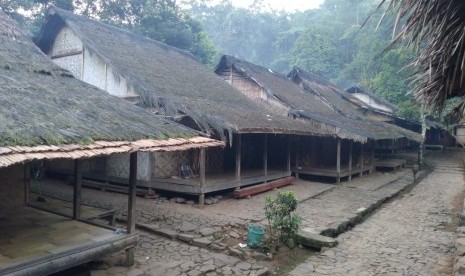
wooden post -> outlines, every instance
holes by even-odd
[[[241,135],[239,134],[237,135],[236,148],[236,180],[238,180],[238,185],[236,188],[236,189],[240,189],[241,179]]]
[[[264,134],[264,142],[263,159],[263,167],[265,179],[265,183],[267,182],[268,170],[268,135],[266,134]]]
[[[289,134],[288,138],[287,149],[287,168],[286,166],[287,172],[290,176],[291,174],[291,137]]]
[[[132,152],[130,153],[129,176],[129,194],[128,201],[127,224],[127,233],[129,234],[134,232],[135,228],[136,202],[136,196],[137,174],[137,152]]]
[[[127,234],[131,234],[135,232],[136,216],[136,197],[137,175],[137,152],[130,152],[129,176],[129,189],[127,219]],[[126,262],[127,266],[132,266],[134,263],[134,255],[135,247],[130,248],[126,249]]]
[[[341,139],[338,138],[337,141],[337,158],[336,162],[337,162],[336,166],[337,174],[337,183],[340,183],[340,178],[341,168],[340,164],[341,160]]]
[[[299,168],[299,145],[300,139],[301,138],[297,137],[295,147],[295,178],[298,179],[299,179],[299,172],[298,174]]]
[[[27,207],[30,203],[30,196],[31,180],[31,176],[30,163],[26,163],[24,167],[24,193],[25,191],[24,198],[24,203]]]
[[[202,208],[204,206],[204,202],[205,196],[204,191],[203,193],[205,182],[206,162],[206,150],[205,148],[201,148],[200,153],[200,187],[199,204]]]
[[[364,164],[364,145],[362,142],[361,149],[361,165],[360,178],[363,174]]]
[[[81,218],[81,205],[82,197],[81,199],[82,185],[82,165],[81,160],[77,159],[74,162],[74,179],[73,200],[73,219],[77,220]]]
[[[349,142],[349,159],[348,163],[349,169],[349,175],[348,180],[351,181],[352,177],[352,162],[353,146],[353,142],[351,139]]]
[[[375,156],[375,140],[372,140],[371,145],[370,160],[370,164],[371,168],[369,172],[370,173],[372,173],[375,168],[374,164]]]

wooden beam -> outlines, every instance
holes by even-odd
[[[268,135],[266,134],[264,134],[264,140],[263,157],[263,168],[265,179],[265,183],[267,182],[268,168]]]
[[[77,159],[74,162],[74,179],[73,200],[73,219],[77,220],[81,218],[81,206],[82,200],[81,196],[82,190],[82,164],[81,160]]]
[[[287,171],[289,174],[290,176],[291,170],[291,137],[289,134],[287,144],[287,165],[286,163],[287,167]]]
[[[337,141],[337,158],[336,163],[337,178],[337,183],[340,183],[341,164],[341,139],[338,138]]]
[[[360,163],[361,161],[360,165],[361,169],[360,176],[364,175],[363,174],[364,164],[364,144],[361,144],[361,158]]]
[[[24,165],[24,203],[27,207],[30,203],[30,198],[31,180],[31,175],[30,164],[29,162]]]
[[[135,226],[136,220],[135,222],[136,210],[136,195],[137,173],[137,168],[138,164],[137,156],[137,152],[130,152],[129,177],[129,194],[128,201],[127,224],[127,233],[130,234],[135,231]]]
[[[348,163],[349,161],[348,167],[349,165],[349,173],[348,180],[351,181],[352,179],[352,162],[353,146],[353,142],[351,139],[349,142],[349,159]]]
[[[200,190],[201,194],[199,196],[199,204],[202,208],[204,204],[204,197],[205,195],[203,191],[203,187],[205,186],[206,176],[205,177],[206,171],[206,150],[205,148],[201,148],[200,151]]]
[[[299,146],[300,138],[298,137],[296,138],[295,149],[295,178],[298,179],[299,179],[299,172],[298,174],[299,166],[299,153],[300,149]]]
[[[240,180],[241,178],[241,140],[241,135],[239,134],[237,135],[236,146],[236,180]],[[240,188],[240,181],[239,184],[238,188]]]
[[[73,50],[65,53],[61,53],[56,55],[51,56],[51,59],[55,59],[65,57],[71,56],[78,55],[82,54],[84,52],[81,50]]]

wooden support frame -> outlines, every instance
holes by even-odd
[[[364,144],[361,144],[361,161],[360,161],[361,163],[360,164],[361,168],[360,177],[363,176],[364,162]]]
[[[236,146],[236,168],[235,166],[236,172],[235,171],[236,176],[236,180],[238,180],[238,185],[236,188],[236,189],[240,189],[241,170],[241,148],[242,150],[241,142],[241,138],[242,138],[240,134],[237,135]]]
[[[341,179],[340,175],[341,173],[341,139],[338,138],[337,141],[337,150],[336,163],[337,179],[337,183],[340,183]]]
[[[299,168],[299,149],[300,143],[299,145],[300,139],[299,137],[296,137],[295,148],[295,178],[298,179],[299,179],[299,172],[298,174]]]
[[[201,193],[199,195],[199,204],[202,208],[204,206],[205,194],[203,191],[204,185],[205,187],[206,177],[206,150],[205,148],[201,148],[200,151],[200,189]]]
[[[349,172],[348,180],[351,181],[352,179],[352,161],[353,155],[352,157],[353,153],[353,142],[351,139],[349,142],[349,158],[348,162]]]
[[[24,203],[26,206],[30,205],[30,199],[31,181],[31,176],[30,163],[26,163],[24,167]]]
[[[76,159],[74,162],[74,177],[73,198],[73,219],[78,221],[81,217],[82,189],[82,163],[80,159]]]
[[[137,152],[130,152],[129,173],[129,192],[128,201],[127,224],[127,233],[130,234],[134,233],[135,229],[136,220],[136,195],[137,175],[138,159]],[[131,267],[134,263],[134,255],[135,247],[130,248],[126,249],[126,264]]]
[[[291,173],[291,140],[292,138],[289,134],[287,141],[287,158],[286,169],[290,176]]]
[[[263,158],[263,171],[265,178],[265,183],[267,182],[268,170],[268,136],[266,133],[264,136]]]
[[[370,175],[375,169],[375,164],[374,166],[375,156],[375,150],[376,144],[375,140],[372,140],[371,142],[370,159],[370,163],[371,169],[369,171]]]

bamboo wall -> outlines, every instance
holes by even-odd
[[[1,216],[2,210],[23,204],[24,202],[24,165],[15,165],[0,169],[0,220]]]

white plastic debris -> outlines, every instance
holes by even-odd
[[[241,248],[243,248],[247,246],[248,245],[244,243],[240,243],[237,245]]]

